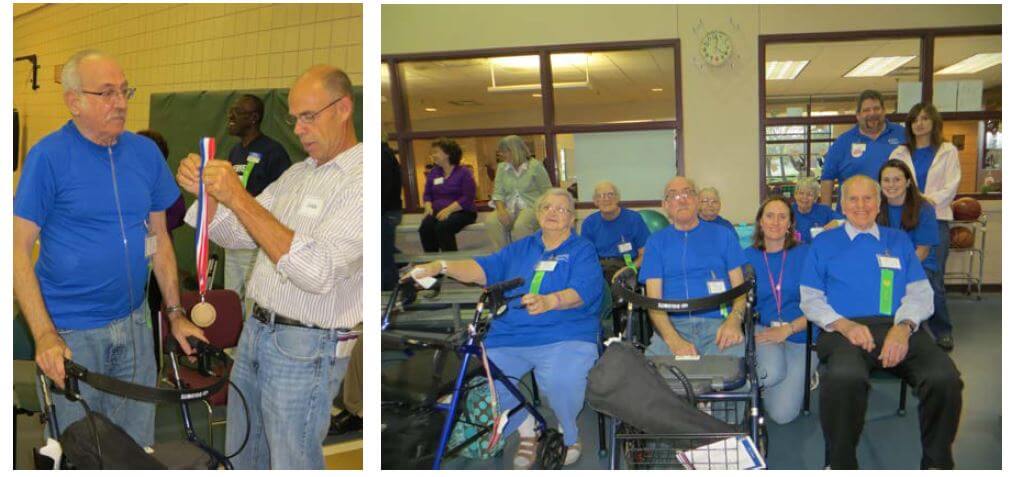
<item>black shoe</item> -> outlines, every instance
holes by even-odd
[[[954,347],[954,343],[953,338],[951,334],[948,334],[937,337],[936,344],[945,351],[951,351]]]
[[[362,418],[355,415],[349,412],[343,410],[336,415],[332,416],[330,425],[328,435],[340,435],[358,431],[361,431],[363,426]]]

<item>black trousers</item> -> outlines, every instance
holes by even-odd
[[[819,359],[827,366],[821,377],[820,403],[821,423],[829,449],[829,462],[832,469],[857,469],[856,449],[865,421],[871,369],[881,369],[879,354],[886,335],[891,325],[891,318],[886,322],[859,321],[868,325],[875,342],[875,349],[870,353],[853,345],[841,333],[827,332],[820,335],[817,344]],[[886,370],[906,381],[920,400],[918,408],[922,448],[921,468],[953,469],[952,445],[958,428],[961,413],[963,384],[958,371],[949,356],[936,345],[925,329],[921,328],[910,337],[908,354],[900,364]]]
[[[455,236],[460,230],[476,221],[477,213],[468,211],[458,211],[451,214],[443,221],[436,220],[435,214],[424,217],[419,229],[420,239],[425,252],[456,251],[457,247]]]

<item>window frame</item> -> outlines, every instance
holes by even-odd
[[[919,80],[921,84],[921,102],[933,102],[934,70],[934,47],[936,38],[969,36],[1002,35],[1002,24],[959,27],[880,30],[758,35],[758,45],[759,141],[758,145],[760,202],[767,198],[766,149],[767,126],[804,126],[806,131],[806,164],[810,171],[811,159],[811,143],[819,141],[810,140],[812,125],[856,124],[854,115],[811,116],[811,100],[808,107],[809,114],[804,117],[791,117],[769,118],[766,113],[767,103],[765,70],[767,46],[772,44],[795,43],[820,43],[854,41],[874,39],[918,39],[920,43],[920,63]],[[940,112],[943,121],[976,121],[1001,120],[1001,110],[992,111]],[[957,197],[973,197],[979,199],[1001,199],[993,194],[983,194],[977,192],[968,194],[957,194]],[[898,112],[885,115],[889,121],[903,123],[907,114]],[[983,167],[983,155],[977,159],[977,173],[980,174]]]
[[[684,147],[682,105],[681,51],[679,38],[637,41],[584,43],[417,53],[381,55],[381,62],[388,68],[390,83],[390,100],[392,104],[394,129],[384,140],[396,142],[400,162],[405,203],[405,212],[414,213],[422,210],[418,201],[420,185],[415,176],[415,160],[412,143],[421,139],[502,136],[511,134],[524,135],[543,135],[545,139],[546,157],[546,168],[553,185],[558,185],[556,139],[557,134],[659,130],[674,130],[676,147],[676,171],[684,176]],[[540,59],[540,77],[543,120],[541,125],[471,129],[452,129],[425,131],[412,131],[403,80],[398,66],[405,62],[468,59],[521,55],[538,55]],[[579,124],[556,124],[551,54],[563,53],[598,52],[644,49],[650,48],[672,48],[673,55],[674,120],[610,124],[595,123]],[[639,207],[659,206],[659,200],[622,201],[624,206]],[[592,201],[577,202],[577,207],[581,209],[594,208]],[[479,211],[492,210],[485,206],[480,206]]]

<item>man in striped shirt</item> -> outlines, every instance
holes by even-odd
[[[254,301],[252,313],[245,321],[231,377],[226,452],[239,454],[232,461],[237,469],[323,469],[322,443],[327,433],[331,405],[347,366],[354,338],[350,330],[362,321],[362,147],[357,142],[352,117],[354,107],[350,81],[344,72],[329,66],[314,66],[298,77],[289,94],[289,121],[309,157],[293,166],[255,198],[244,189],[229,162],[213,159],[205,168],[210,238],[225,248],[260,248],[247,288],[247,296]],[[179,166],[177,178],[183,189],[196,193],[200,158],[192,153]],[[197,213],[192,206],[186,220],[193,226]],[[248,416],[236,391],[241,391],[249,408]],[[243,443],[248,422],[250,435]]]

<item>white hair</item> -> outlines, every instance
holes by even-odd
[[[540,212],[542,208],[547,202],[549,197],[556,196],[562,196],[566,198],[568,202],[568,206],[567,208],[571,213],[575,215],[575,207],[576,205],[575,200],[572,196],[566,189],[554,187],[547,190],[540,196],[536,202],[535,210]]]
[[[718,191],[716,188],[712,187],[706,187],[704,188],[703,188],[698,191],[698,195],[702,196],[705,193],[711,193],[719,200],[720,200],[720,196]]]
[[[594,188],[594,195],[596,195],[598,190],[604,187],[610,187],[614,193],[616,199],[620,199],[620,193],[619,189],[613,182],[606,180],[597,183]]]
[[[875,197],[880,197],[881,193],[881,185],[877,181],[866,175],[858,174],[847,179],[841,186],[841,202],[847,197],[847,191],[852,184],[860,181],[865,180],[874,185],[876,192]]]
[[[813,177],[804,177],[798,180],[795,190],[797,191],[810,190],[814,195],[818,196],[821,190],[821,183],[817,178]]]
[[[84,59],[92,57],[100,58],[105,57],[110,57],[109,55],[99,50],[93,49],[87,49],[78,52],[71,56],[64,65],[61,74],[61,81],[64,92],[77,91],[81,91],[82,86],[79,70],[79,65]]]

